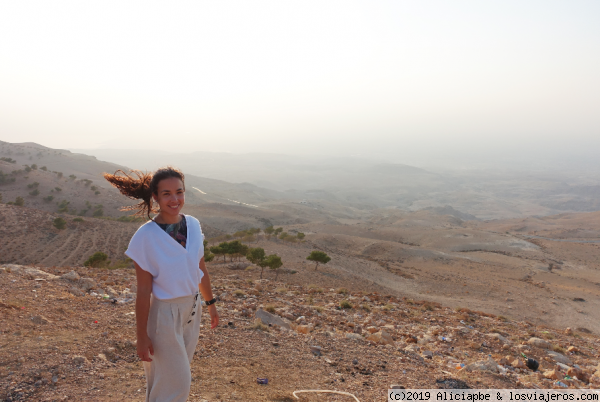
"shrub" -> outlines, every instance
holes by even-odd
[[[100,191],[94,191],[96,192],[93,194],[98,195],[100,194]]]
[[[59,217],[57,217],[53,222],[54,227],[60,230],[65,229],[66,227],[66,222],[63,218]]]
[[[316,306],[315,309],[318,313],[323,313],[324,309],[322,306]]]
[[[262,320],[259,318],[257,318],[254,322],[249,328],[251,329],[258,330],[265,332],[268,332],[269,330],[268,326],[262,323]]]
[[[33,182],[35,183],[28,184],[27,187],[30,188],[35,188],[39,186],[39,182]]]
[[[48,196],[43,198],[43,201],[49,203],[53,201],[54,197],[52,195],[48,195]]]
[[[270,313],[273,313],[273,315],[276,311],[276,309],[274,305],[268,305],[266,306],[265,306],[264,310]]]
[[[84,220],[82,218],[78,217],[77,217],[72,220],[75,222],[84,222]]]
[[[348,294],[348,290],[347,289],[342,287],[343,288],[338,288],[336,292],[338,294],[342,294],[346,295]]]
[[[245,292],[243,290],[239,289],[238,289],[234,291],[233,294],[238,297],[241,297],[245,296]]]
[[[347,300],[346,301],[345,299],[340,302],[339,306],[344,309],[349,309],[353,308],[352,304]]]
[[[372,311],[371,310],[371,308],[369,304],[365,303],[364,302],[361,306],[362,309],[368,312]]]
[[[14,205],[19,206],[24,206],[24,199],[22,197],[18,196],[17,198],[16,196],[16,199],[14,203]]]
[[[102,252],[96,252],[91,256],[84,262],[84,266],[89,267],[95,267],[93,268],[101,267],[106,265],[111,262],[109,261],[108,260],[108,255]]]
[[[99,217],[103,216],[103,209],[101,208],[99,209],[94,210],[93,215],[95,217]]]
[[[40,170],[47,171],[47,167],[46,166],[42,166],[41,168],[40,166]]]
[[[34,197],[40,194],[39,188],[38,190],[37,188],[32,191],[28,193],[30,194],[28,195],[34,196]]]
[[[55,187],[55,190],[58,192],[62,191],[62,188],[58,187]]]

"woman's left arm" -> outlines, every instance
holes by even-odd
[[[205,301],[209,301],[213,299],[212,289],[209,275],[205,263],[203,256],[200,262],[199,267],[203,272],[203,276],[200,284],[199,285],[199,289],[202,296]],[[219,316],[216,308],[216,304],[212,304],[207,307],[211,318],[211,328],[213,329],[217,327],[219,323]]]

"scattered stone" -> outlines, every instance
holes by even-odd
[[[565,334],[568,335],[572,335],[573,333],[572,329],[569,327],[568,326],[565,330]]]
[[[308,325],[300,325],[296,326],[296,332],[304,334],[308,334],[310,331],[310,329]]]
[[[542,339],[535,337],[533,337],[529,339],[528,342],[529,345],[545,349],[550,349],[551,346],[550,343]]]
[[[313,354],[317,356],[321,356],[321,354],[322,348],[319,346],[310,346],[310,349]]]
[[[103,353],[107,360],[114,361],[116,356],[116,350],[114,347],[110,347],[103,351]]]
[[[59,277],[55,275],[46,272],[39,269],[33,268],[25,268],[23,271],[23,275],[30,279],[34,280],[41,279],[51,280],[58,279]]]
[[[578,348],[574,346],[569,346],[567,350],[570,353],[574,353],[579,352]]]
[[[425,358],[430,359],[434,358],[433,357],[433,352],[432,352],[428,350],[424,351],[423,350],[422,354]]]
[[[283,328],[290,330],[291,328],[290,324],[282,318],[278,316],[265,311],[261,307],[255,312],[255,317],[260,319],[264,324],[269,325],[276,325]],[[299,325],[296,329],[297,332],[304,333],[309,333],[307,332],[301,332],[301,330],[298,330],[298,327],[307,327]]]
[[[80,288],[76,287],[71,287],[69,290],[70,293],[76,296],[84,296],[84,293]]]
[[[84,356],[80,356],[78,355],[73,357],[73,363],[78,366],[85,365],[89,363],[88,359]]]
[[[378,332],[378,329],[376,327],[372,326],[368,326],[366,329],[370,334]]]
[[[37,325],[41,325],[50,323],[50,320],[49,320],[43,316],[39,315],[37,316],[31,317],[31,321],[35,324]]]
[[[107,361],[107,358],[105,354],[101,353],[97,355],[98,358],[103,361]]]
[[[358,365],[358,359],[354,358],[356,359],[353,359],[352,364],[354,365]]]

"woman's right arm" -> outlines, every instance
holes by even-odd
[[[153,345],[147,333],[147,328],[150,305],[150,297],[152,290],[152,284],[153,278],[150,273],[141,269],[139,265],[134,262],[136,271],[137,283],[136,313],[137,335],[137,353],[141,360],[149,362],[152,360],[149,355],[154,355]]]

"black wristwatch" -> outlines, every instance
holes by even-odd
[[[215,298],[211,299],[213,300],[207,301],[206,300],[205,305],[208,306],[209,306],[216,303],[217,299]]]

